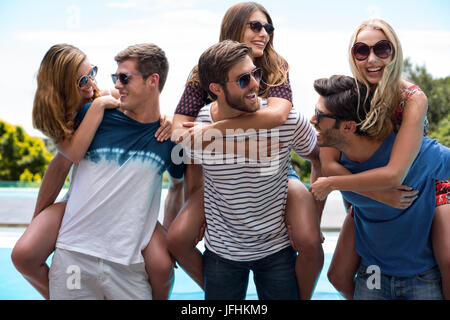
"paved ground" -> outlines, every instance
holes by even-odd
[[[0,191],[0,226],[24,226],[28,225],[32,217],[36,199],[31,196],[26,198],[6,197]],[[322,229],[327,231],[332,230],[339,230],[345,217],[345,211],[339,193],[335,193],[330,195],[325,206],[321,225]],[[163,206],[161,206],[160,217],[163,215]],[[165,190],[163,190],[163,200],[165,197]]]

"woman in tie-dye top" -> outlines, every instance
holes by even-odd
[[[49,165],[40,189],[33,218],[29,226],[13,248],[12,259],[15,266],[45,299],[49,299],[49,287],[47,258],[53,251],[66,207],[67,197],[60,202],[54,202],[63,184],[72,162],[78,162],[84,157],[101,122],[106,109],[116,108],[120,106],[118,92],[101,91],[96,87],[95,77],[97,73],[97,67],[91,65],[86,55],[80,49],[68,44],[56,44],[49,49],[42,60],[37,76],[37,89],[35,95],[33,111],[33,125],[54,141],[59,152]],[[167,299],[170,290],[164,277],[171,278],[172,262],[166,247],[162,227],[158,224],[152,240],[143,252],[147,270],[154,270],[147,275],[154,290],[153,295],[155,299]],[[160,141],[166,140],[169,136],[165,129],[170,132],[170,123],[161,118],[161,130],[157,130],[155,137]],[[84,104],[93,102],[81,123],[77,124],[76,117]],[[149,254],[152,249],[163,253],[156,260],[154,254]],[[147,258],[152,255],[152,260]]]

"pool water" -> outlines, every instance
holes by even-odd
[[[38,300],[43,299],[40,295],[21,275],[13,266],[10,256],[15,242],[24,230],[23,228],[1,228],[0,233],[0,300]],[[318,300],[334,300],[343,299],[341,295],[332,287],[326,276],[336,241],[338,236],[338,232],[326,232],[324,247],[325,257],[324,266],[314,293],[313,299]],[[170,300],[204,300],[204,293],[195,283],[180,267],[175,270],[175,282]],[[251,276],[247,292],[246,300],[257,300],[256,288]],[[47,262],[50,264],[51,256]]]

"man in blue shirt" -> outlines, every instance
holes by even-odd
[[[406,209],[396,209],[354,192],[342,191],[344,198],[354,205],[355,245],[361,260],[355,284],[355,299],[442,299],[441,276],[431,247],[430,232],[435,206],[435,180],[444,179],[450,176],[450,149],[439,144],[434,140],[424,137],[420,150],[403,183],[418,191],[418,198]],[[315,114],[310,121],[318,130],[318,144],[322,147],[333,147],[341,151],[340,163],[353,173],[357,173],[384,166],[388,163],[396,135],[395,132],[382,141],[369,137],[359,127],[360,119],[364,119],[368,104],[358,106],[358,96],[363,100],[366,94],[364,85],[359,84],[359,91],[353,78],[344,76],[333,76],[328,79],[318,79],[314,84],[316,90],[320,95]],[[393,296],[390,289],[393,282],[397,291]]]

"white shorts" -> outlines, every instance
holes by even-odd
[[[55,300],[125,300],[135,299],[138,300],[148,300],[152,299],[152,292],[145,269],[145,263],[133,264],[128,266],[119,264],[92,256],[87,255],[72,251],[56,248],[52,261],[49,273],[50,299]]]

